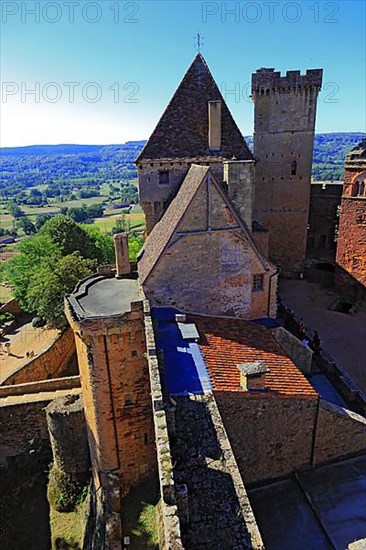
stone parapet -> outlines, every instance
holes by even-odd
[[[296,90],[297,91],[306,91],[312,88],[314,88],[319,91],[322,83],[323,69],[311,69],[307,70],[305,75],[301,75],[300,70],[287,71],[285,76],[281,76],[281,72],[275,72],[274,68],[260,68],[252,76],[252,95],[259,94],[261,95],[276,92],[280,93],[283,92]]]

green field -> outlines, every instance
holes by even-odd
[[[139,230],[143,231],[145,227],[145,219],[140,205],[134,205],[131,210],[131,214],[127,214],[127,209],[113,209],[107,210],[104,216],[100,218],[96,218],[93,222],[105,232],[110,232],[115,225],[117,219],[124,215],[130,223],[130,229]],[[59,202],[55,202],[43,207],[20,206],[28,218],[34,223],[39,215],[58,213],[61,207],[79,207],[83,205],[88,205],[101,203],[107,198],[107,195],[71,201]],[[2,204],[0,207],[0,226],[6,231],[11,231],[15,220],[9,213],[6,206]]]

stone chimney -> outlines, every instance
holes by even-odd
[[[223,178],[227,185],[228,191],[228,195],[242,219],[246,224],[249,230],[252,231],[254,196],[254,171],[255,161],[248,160],[244,161],[231,160],[223,162],[224,174]]]
[[[116,261],[116,278],[121,278],[126,275],[130,274],[131,270],[129,258],[128,239],[128,233],[119,233],[114,236],[115,255]]]
[[[208,144],[210,150],[217,151],[221,150],[222,119],[221,115],[222,103],[221,101],[208,101],[208,120],[209,124],[208,137]]]
[[[262,361],[255,361],[236,365],[240,372],[240,384],[242,388],[246,391],[266,391],[265,382],[265,374],[271,372],[265,365]]]

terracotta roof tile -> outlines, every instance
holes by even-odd
[[[268,330],[262,326],[240,319],[189,315],[188,320],[195,323],[200,334],[200,347],[215,391],[241,391],[248,396],[256,395],[253,391],[247,392],[240,387],[240,374],[237,364],[255,361],[262,361],[271,371],[265,375],[265,386],[268,391],[260,393],[261,397],[270,396],[316,398],[318,394],[301,372],[290,359]]]
[[[234,156],[239,160],[252,160],[253,156],[233,118],[215,81],[202,55],[198,54],[191,65],[163,114],[150,138],[135,162],[145,159],[178,158],[193,158],[209,156],[216,156],[230,159]],[[208,148],[208,101],[222,101],[222,146],[220,151],[213,151]]]

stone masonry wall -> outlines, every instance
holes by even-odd
[[[275,289],[276,281],[271,280],[271,297],[268,301],[271,269],[262,263],[251,241],[238,224],[216,186],[208,178],[202,184],[175,231],[170,244],[165,250],[144,283],[144,290],[152,306],[174,306],[182,310],[206,314],[240,316],[246,318],[268,316],[268,305],[272,316],[275,311]],[[253,291],[253,275],[263,275],[263,290]]]
[[[149,303],[146,299],[144,303],[145,327],[146,342],[148,353],[148,359],[152,405],[153,403],[155,437],[158,471],[160,495],[160,501],[158,507],[158,516],[157,520],[159,537],[159,548],[162,550],[180,550],[183,548],[175,492],[173,473],[173,462],[170,445],[167,423],[166,405],[164,405],[155,340],[151,316]],[[168,414],[172,411],[168,410]]]
[[[62,332],[56,340],[51,342],[42,354],[30,360],[21,368],[9,376],[3,383],[7,385],[20,384],[31,382],[36,382],[42,380],[61,377],[67,373],[69,375],[78,374],[76,364],[74,364],[70,370],[70,365],[75,355],[75,344],[73,334],[70,328]]]
[[[297,367],[303,372],[310,375],[313,353],[313,352],[309,347],[304,345],[298,338],[282,327],[278,327],[271,330],[271,333]]]
[[[362,197],[342,197],[341,210],[337,248],[336,262],[346,273],[358,283],[366,287],[366,196]],[[348,281],[344,278],[347,285]]]
[[[310,193],[309,226],[307,244],[307,258],[313,259],[334,261],[336,250],[335,233],[339,220],[337,212],[341,202],[342,186],[342,182],[329,184],[317,183],[312,183]]]
[[[6,464],[7,458],[29,452],[33,440],[42,440],[49,446],[49,436],[47,425],[45,409],[47,405],[57,397],[73,395],[80,395],[80,388],[75,388],[52,392],[43,392],[31,394],[15,395],[0,398],[0,464]]]
[[[132,303],[132,311],[118,316],[87,320],[82,323],[82,328],[71,320],[75,333],[83,395],[83,400],[86,413],[91,460],[95,471],[104,472],[110,471],[121,476],[122,492],[134,485],[156,470],[156,461],[153,422],[151,406],[148,364],[146,357],[146,346],[142,302]]]
[[[6,463],[6,458],[29,452],[31,440],[36,439],[45,441],[49,444],[49,438],[45,411],[44,409],[51,400],[34,402],[30,401],[25,403],[20,397],[19,402],[15,404],[7,406],[0,405],[0,464]]]
[[[309,71],[302,77],[298,71],[289,71],[285,78],[271,69],[262,69],[252,76],[252,93],[255,105],[254,138],[254,154],[259,160],[256,165],[255,184],[255,218],[270,230],[269,241],[269,257],[285,272],[291,273],[302,271],[306,250],[308,214],[309,208],[311,170],[317,98],[322,78],[321,71]]]
[[[245,396],[235,393],[215,392],[215,397],[242,476],[244,483],[253,483],[287,475],[296,470],[300,470],[311,466],[313,436],[317,406],[317,399],[289,399],[271,396],[261,398],[257,395]]]
[[[0,386],[0,398],[4,398],[9,396],[22,395],[26,395],[44,392],[55,392],[59,390],[65,390],[80,387],[80,376],[71,376],[69,377],[58,378],[46,380],[42,380],[38,382],[33,382],[22,384],[6,386]]]
[[[316,433],[313,465],[315,466],[336,459],[348,456],[359,452],[366,451],[366,418],[363,417],[353,412],[320,399]]]

